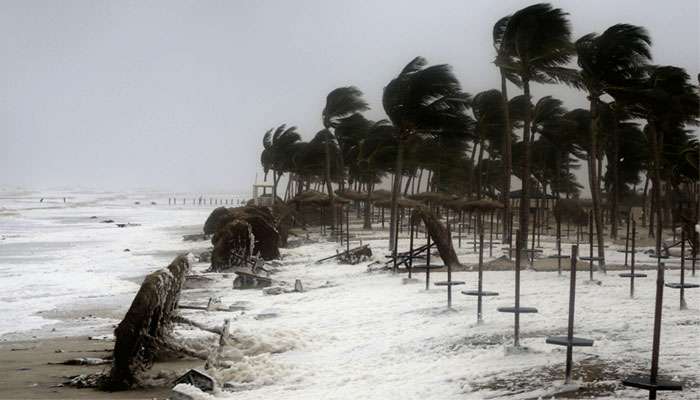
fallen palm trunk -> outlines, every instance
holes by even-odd
[[[101,388],[111,391],[126,390],[138,382],[138,374],[151,366],[158,352],[164,349],[173,350],[186,354],[191,353],[167,341],[171,329],[173,316],[179,300],[180,292],[190,265],[185,256],[178,256],[167,268],[161,269],[146,276],[126,315],[115,330],[116,343],[114,348],[112,368],[108,376],[102,381]]]
[[[411,218],[420,218],[424,223],[428,231],[428,233],[437,246],[439,254],[445,265],[451,267],[460,267],[461,265],[455,252],[449,232],[443,224],[441,224],[434,214],[427,207],[419,207],[414,210]]]

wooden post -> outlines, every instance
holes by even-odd
[[[516,250],[515,273],[515,302],[514,325],[514,346],[519,348],[519,325],[520,315],[519,311],[520,307],[520,278],[521,256],[521,231],[518,229],[516,232]]]
[[[413,250],[414,230],[414,226],[412,218],[409,215],[410,231],[409,252],[409,257],[407,261],[408,274],[408,278],[411,279],[412,277],[412,268]]]
[[[493,222],[494,212],[493,209],[490,214],[490,222],[489,243],[489,257],[492,257],[493,243],[493,236],[494,226]],[[483,243],[481,243],[481,247],[483,247]]]
[[[631,271],[630,294],[630,298],[634,298],[634,289],[635,267],[636,241],[636,221],[632,219],[632,236],[631,249],[632,251],[630,259]]]
[[[683,310],[687,308],[686,303],[684,299],[685,279],[684,265],[685,267],[685,230],[681,228],[681,257],[680,274],[681,272],[680,279],[680,309]]]
[[[628,257],[630,238],[630,227],[631,211],[631,207],[628,213],[626,228],[625,251],[625,267],[627,267],[628,263]]]
[[[660,345],[660,340],[662,316],[664,282],[664,276],[665,266],[660,259],[657,259],[657,280],[656,295],[654,319],[652,355],[650,378],[650,384],[657,384]],[[649,399],[656,399],[656,390],[652,388],[649,394]]]
[[[593,215],[592,211],[590,212],[589,213],[589,244],[589,277],[592,282],[593,280],[593,225]]]
[[[483,276],[483,254],[484,236],[482,232],[479,236],[479,240],[480,244],[479,248],[478,269],[478,293],[479,293],[477,301],[477,324],[483,323],[482,310],[482,300],[483,286],[482,282]]]
[[[350,237],[349,230],[349,207],[346,207],[346,250],[349,254],[350,247],[349,244]]]
[[[430,273],[431,243],[430,239],[430,235],[431,234],[427,233],[427,244],[426,265],[426,290],[429,290]],[[427,231],[427,225],[426,227],[426,233]]]
[[[578,252],[578,246],[572,246],[571,255],[570,286],[569,307],[568,324],[567,337],[568,341],[567,348],[566,361],[565,384],[571,384],[572,363],[573,343],[574,314],[575,312],[575,301],[576,279],[576,268]]]

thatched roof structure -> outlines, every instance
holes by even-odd
[[[319,206],[326,207],[330,205],[329,199],[327,194],[316,191],[306,191],[299,194],[289,201],[291,202],[301,204],[307,204]],[[336,204],[346,204],[352,201],[348,199],[340,196],[335,196],[334,200]]]
[[[387,198],[391,198],[392,193],[390,191],[382,189],[377,189],[379,190],[375,190],[372,192],[370,197],[371,201],[375,201],[382,200]]]
[[[350,190],[346,190],[340,191],[341,190],[336,190],[335,192],[337,196],[354,201],[365,201],[367,198],[367,193]]]
[[[400,208],[417,208],[425,205],[418,201],[401,197],[397,199],[397,206]],[[391,208],[392,203],[391,198],[379,200],[374,203],[376,207],[387,208]]]
[[[575,224],[584,225],[588,223],[588,214],[585,210],[586,205],[586,201],[582,201],[578,199],[560,199],[554,207],[554,212],[555,218],[559,219],[562,221],[568,221]]]
[[[444,204],[450,201],[457,200],[458,196],[442,192],[425,192],[408,196],[412,199],[438,205]]]

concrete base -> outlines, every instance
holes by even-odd
[[[402,278],[402,284],[406,285],[407,284],[415,284],[419,283],[419,280],[414,278]]]

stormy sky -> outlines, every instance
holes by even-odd
[[[364,92],[372,108],[366,115],[372,119],[384,118],[380,99],[383,88],[413,56],[422,55],[432,63],[450,63],[466,91],[474,93],[499,86],[498,72],[492,65],[491,29],[496,20],[534,2],[513,1],[373,1],[71,1],[1,0],[0,13],[0,187],[54,188],[59,186],[110,189],[150,188],[185,191],[247,191],[258,172],[262,135],[268,128],[284,123],[297,126],[307,139],[321,128],[320,114],[328,91],[340,86],[355,85]],[[700,9],[698,0],[658,1],[596,1],[552,1],[570,14],[575,38],[620,22],[645,26],[652,34],[654,63],[682,66],[695,78],[700,70]],[[534,99],[550,94],[563,99],[568,108],[587,107],[585,94],[561,87],[533,86]]]

